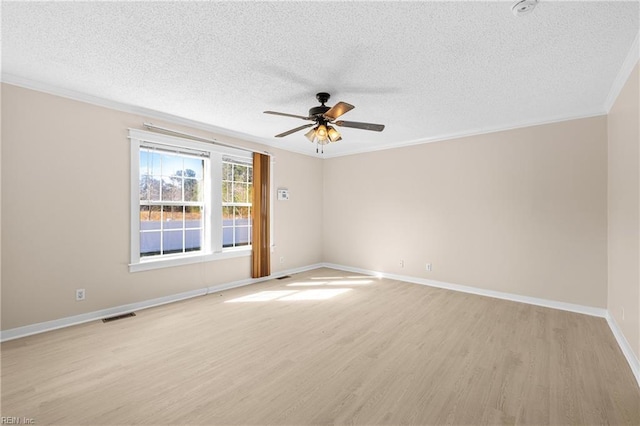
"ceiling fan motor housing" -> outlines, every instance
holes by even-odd
[[[309,111],[309,117],[314,117],[321,116],[330,109],[330,107],[322,105],[323,106],[312,107]]]
[[[316,99],[323,105],[319,106],[313,107],[309,110],[309,117],[315,117],[319,118],[326,112],[331,108],[324,104],[330,99],[330,94],[326,92],[320,92],[316,94]]]
[[[320,103],[324,105],[329,99],[330,98],[330,94],[326,92],[320,92],[316,94],[316,98]]]

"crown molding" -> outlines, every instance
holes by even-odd
[[[626,83],[629,77],[640,57],[640,44],[639,40],[640,36],[640,31],[636,36],[628,53],[613,83],[606,100],[604,106],[606,113],[609,113],[622,89]]]
[[[262,138],[213,125],[179,116],[174,115],[151,109],[123,103],[99,97],[22,77],[7,73],[3,73],[0,77],[0,82],[69,99],[119,111],[142,116],[152,119],[161,120],[168,123],[187,127],[215,134],[224,137],[228,137],[248,142],[256,143],[273,148],[284,149],[284,148],[276,146],[268,140]],[[286,149],[288,151],[297,153],[308,156],[316,156],[302,150]]]
[[[439,135],[431,138],[420,139],[388,145],[379,146],[368,149],[351,151],[347,153],[335,154],[325,153],[324,158],[333,158],[379,151],[425,144],[482,135],[512,130],[564,122],[568,121],[591,118],[605,115],[608,113],[603,110],[594,110],[590,111],[585,111],[579,114],[571,115],[560,117],[537,120],[525,121],[511,125],[504,125],[472,130],[473,131],[459,132]]]

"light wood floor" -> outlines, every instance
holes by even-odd
[[[2,347],[2,416],[32,417],[37,424],[265,424],[312,425],[327,424],[629,424],[640,425],[640,390],[604,319],[383,279],[367,277],[322,268],[283,280],[277,280],[137,312],[136,317],[109,323],[95,322],[4,343]],[[254,301],[232,301],[249,295]]]

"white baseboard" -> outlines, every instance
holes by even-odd
[[[29,325],[6,330],[0,331],[0,342],[12,340],[28,336],[101,319],[170,303],[182,300],[205,295],[211,293],[248,285],[277,278],[281,276],[302,272],[322,267],[322,264],[316,264],[303,267],[278,272],[267,277],[253,279],[251,278],[208,287],[139,302],[123,305],[49,321]]]
[[[415,277],[368,270],[329,263],[324,263],[325,267],[351,272],[365,274],[434,287],[495,298],[551,308],[605,318],[607,314],[607,309],[550,300],[491,290],[443,282]]]
[[[130,312],[149,308],[178,301],[273,279],[283,276],[307,271],[324,267],[349,272],[358,273],[434,287],[495,298],[551,308],[605,318],[633,373],[640,387],[640,363],[614,319],[606,309],[567,303],[472,287],[454,284],[408,276],[393,274],[336,264],[330,263],[318,263],[302,267],[281,271],[266,277],[254,279],[250,278],[153,299],[119,306],[50,321],[0,331],[0,342],[7,341],[31,335],[80,324]]]
[[[201,296],[207,293],[207,289],[199,289],[167,296],[148,300],[95,311],[63,318],[0,331],[0,341],[2,342],[67,327],[122,314],[138,310],[161,305],[190,298]]]
[[[607,311],[606,319],[610,328],[634,375],[639,387],[640,387],[640,362],[631,347],[624,335],[618,326],[613,316]]]

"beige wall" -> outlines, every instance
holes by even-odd
[[[274,201],[274,238],[276,246],[272,259],[273,272],[314,264],[321,261],[602,308],[607,307],[607,117],[596,117],[377,152],[323,160],[269,148],[275,154],[274,187],[288,187],[292,200],[285,202]],[[129,274],[129,148],[126,128],[138,128],[147,118],[4,84],[2,96],[2,330],[249,278],[249,257]],[[86,288],[87,301],[75,302],[74,289]],[[252,147],[256,144],[217,136],[221,140]],[[424,271],[427,261],[434,265],[431,273]],[[192,133],[216,137],[193,129],[184,129]]]
[[[637,64],[608,115],[608,197],[609,267],[608,308],[635,353],[636,357],[640,359],[640,142],[639,73]]]
[[[607,142],[606,117],[602,116],[357,155],[330,159],[324,161],[324,261],[350,266],[601,308],[607,307]],[[433,273],[425,272],[426,262],[433,263]]]
[[[272,255],[273,271],[284,270],[317,263],[322,261],[321,257],[323,232],[323,206],[322,159],[315,158],[285,151],[278,151],[275,168],[278,172],[274,178],[274,188],[288,188],[290,200],[286,201],[274,201],[276,209],[274,213],[275,251]],[[308,240],[313,244],[307,244]]]
[[[4,84],[2,90],[2,330],[174,294],[250,277],[250,258],[246,257],[129,274],[129,155],[128,128],[139,128],[147,118]],[[274,201],[274,239],[277,246],[272,256],[273,272],[305,266],[322,261],[321,229],[308,224],[322,224],[322,160],[269,148],[275,155],[274,180],[276,186],[288,187],[293,195],[287,203]],[[189,132],[247,146],[256,145],[187,128]],[[86,288],[87,301],[75,302],[75,288]],[[280,255],[286,258],[284,263],[279,262]]]

